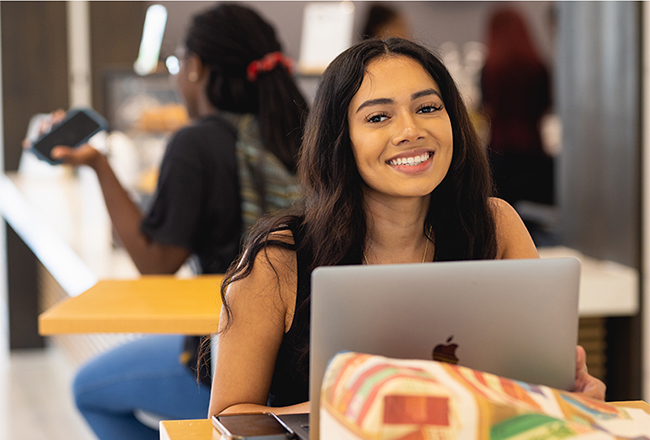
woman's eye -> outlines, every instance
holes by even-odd
[[[366,118],[366,121],[372,123],[377,123],[385,121],[387,118],[388,120],[388,116],[384,114],[375,114],[377,115],[372,115]]]
[[[437,111],[442,110],[442,105],[424,105],[416,112],[421,113],[432,113]]]

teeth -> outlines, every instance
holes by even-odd
[[[419,156],[404,158],[399,158],[392,160],[387,163],[390,165],[396,165],[415,166],[420,164],[427,160],[431,155],[431,153],[425,153]]]

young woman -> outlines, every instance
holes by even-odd
[[[224,273],[240,251],[240,242],[247,225],[273,206],[290,205],[299,187],[294,175],[306,104],[291,75],[291,62],[283,53],[273,27],[250,8],[232,4],[221,4],[195,16],[185,36],[176,83],[193,123],[177,132],[170,140],[163,160],[155,200],[149,212],[144,216],[119,183],[106,157],[88,145],[77,148],[57,147],[52,154],[69,164],[90,166],[96,171],[114,228],[141,273],[158,274],[175,273],[190,255],[197,255],[201,273]],[[134,414],[139,410],[170,419],[203,418],[208,407],[210,388],[209,365],[202,364],[200,385],[196,381],[198,339],[171,335],[144,338],[121,346],[91,361],[75,377],[74,390],[77,407],[100,439],[158,439],[158,433],[138,421]]]
[[[490,18],[486,37],[488,50],[481,74],[482,105],[490,121],[489,158],[498,196],[513,205],[522,200],[546,204],[554,204],[553,158],[544,151],[540,129],[543,116],[551,109],[551,89],[549,69],[538,52],[524,18],[514,7],[497,8]]]
[[[477,259],[538,258],[536,248],[517,214],[507,203],[491,197],[492,186],[487,162],[456,86],[441,61],[421,46],[395,37],[387,40],[366,40],[345,51],[327,68],[308,119],[298,169],[306,194],[306,208],[298,215],[285,215],[260,224],[238,266],[229,271],[222,292],[224,304],[209,415],[225,412],[258,412],[272,405],[275,413],[308,411],[309,277],[313,268],[324,265],[405,263]],[[603,398],[605,386],[586,372],[584,351],[580,350],[576,373],[576,390]]]

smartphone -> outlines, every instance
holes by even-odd
[[[296,438],[293,430],[289,427],[273,413],[260,413],[258,414],[232,414],[216,416],[212,416],[213,425],[221,434],[225,438],[236,440],[283,440]]]
[[[53,164],[61,163],[51,157],[51,150],[55,147],[61,145],[72,147],[77,147],[85,143],[94,135],[100,131],[107,129],[107,123],[105,119],[93,110],[86,108],[70,109],[63,120],[49,131],[34,141],[31,148],[34,153],[41,159]]]

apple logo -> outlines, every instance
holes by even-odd
[[[434,361],[444,362],[452,364],[457,364],[459,360],[456,356],[455,352],[459,345],[450,343],[453,339],[453,335],[447,339],[446,344],[439,344],[433,349],[432,356]]]

